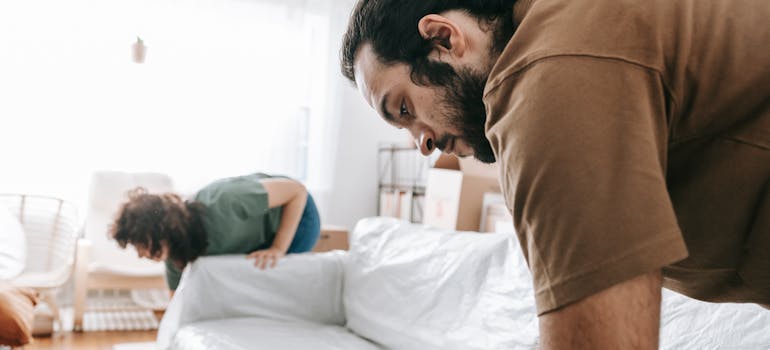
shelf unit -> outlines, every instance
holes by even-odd
[[[377,161],[378,167],[378,215],[396,217],[416,223],[422,222],[424,197],[428,170],[431,163],[430,158],[423,156],[416,147],[390,144],[383,144],[378,147],[378,157]]]

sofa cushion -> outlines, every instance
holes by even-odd
[[[190,324],[180,329],[173,338],[170,348],[175,350],[202,349],[235,350],[300,350],[304,349],[323,350],[381,350],[378,346],[358,337],[342,326],[321,324],[313,322],[293,321],[259,318],[233,318],[222,320],[203,321]]]
[[[361,221],[351,237],[351,248],[346,266],[343,300],[349,329],[391,349],[532,349],[537,347],[538,330],[530,275],[515,237],[498,234],[458,233],[431,229],[390,219],[377,218]],[[660,349],[770,349],[770,312],[755,304],[706,303],[663,289],[660,340]]]
[[[455,232],[430,228],[387,218],[371,218],[359,221],[351,238],[351,247],[345,269],[344,293],[343,300],[349,328],[356,333],[388,348],[401,349],[510,349],[535,347],[537,340],[537,322],[530,276],[514,234],[488,234]]]
[[[276,267],[262,270],[254,266],[254,262],[243,255],[232,255],[210,256],[199,258],[184,271],[180,285],[168,307],[160,325],[157,342],[159,349],[165,349],[178,329],[192,323],[216,319],[255,317],[281,321],[314,322],[321,324],[341,326],[345,323],[341,297],[342,293],[343,265],[347,255],[343,252],[290,254],[279,260]]]

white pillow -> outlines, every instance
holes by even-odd
[[[26,237],[22,226],[16,217],[4,206],[0,204],[0,243],[0,274],[0,280],[9,280],[19,275],[24,269],[26,265]]]

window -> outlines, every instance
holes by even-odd
[[[307,171],[309,160],[321,145],[323,128],[313,128],[325,119],[329,65],[329,18],[315,1],[221,0],[184,1],[180,0],[34,0],[1,2],[0,11],[0,142],[2,191],[40,192],[69,197],[84,198],[90,172],[97,169],[164,172],[173,176],[182,191],[191,191],[213,179],[259,171],[278,173],[314,182],[314,174]],[[131,47],[139,36],[148,48],[144,64],[133,63]]]

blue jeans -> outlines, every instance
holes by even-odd
[[[315,245],[320,235],[320,217],[317,208],[311,195],[308,194],[306,204],[300,221],[297,230],[287,253],[299,253],[311,251]]]

